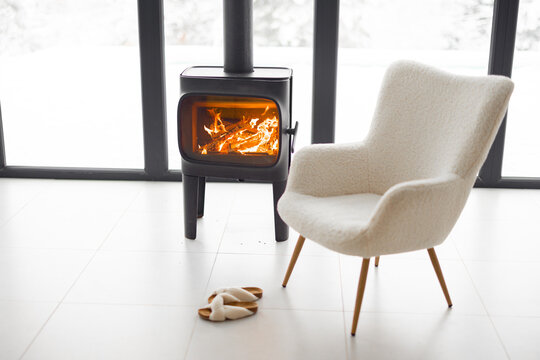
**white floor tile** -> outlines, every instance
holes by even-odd
[[[276,242],[273,217],[273,213],[269,216],[264,216],[260,214],[243,214],[231,213],[230,217],[224,232],[220,248],[220,253],[267,254],[281,254],[292,255],[299,235],[291,228],[289,232],[289,240],[281,242]],[[302,250],[302,254],[309,254],[331,256],[337,256],[337,253],[308,240],[306,241]]]
[[[449,310],[435,272],[426,252],[426,260],[402,260],[397,257],[381,257],[379,267],[374,267],[374,260],[370,262],[365,292],[361,311],[372,312],[432,313],[443,314],[449,311],[453,313],[463,314],[486,315],[485,310],[470,279],[462,262],[450,260],[439,260],[454,307]],[[353,257],[340,256],[342,270],[343,298],[345,310],[352,311],[354,307],[362,259]]]
[[[0,181],[0,227],[8,220],[18,212],[39,193],[48,181],[24,179],[14,179],[2,178]]]
[[[162,212],[182,212],[183,207],[182,194],[182,182],[144,182],[142,190],[137,196],[133,203],[129,206],[129,211]]]
[[[537,340],[540,339],[540,318],[536,317],[493,317],[492,319],[499,335],[511,359],[526,359],[535,360],[540,359],[540,342]]]
[[[184,238],[183,218],[180,213],[168,212],[126,212],[104,244],[102,249],[146,251],[175,251],[198,252],[217,252],[227,219],[217,219],[209,215],[197,221],[197,238],[193,240]]]
[[[129,208],[129,211],[142,212],[168,212],[183,213],[183,188],[181,182],[145,182],[141,191]],[[245,184],[233,183],[207,183],[205,191],[205,214],[219,215],[223,216],[222,220],[226,220],[228,213],[236,191],[238,187]]]
[[[351,359],[424,359],[428,360],[451,359],[488,359],[493,360],[507,358],[503,347],[499,340],[490,320],[487,316],[465,316],[448,313],[434,314],[407,314],[365,313],[360,315],[356,336],[347,336],[348,349]],[[348,335],[351,328],[353,312],[346,312],[346,326]]]
[[[456,246],[450,237],[440,245],[436,246],[435,249],[437,256],[439,260],[461,260],[460,255],[456,248]],[[381,265],[383,260],[383,259],[387,259],[410,260],[425,260],[429,258],[426,248],[421,250],[396,254],[386,255],[380,258]]]
[[[0,300],[57,301],[61,300],[93,255],[93,251],[48,250],[4,248],[0,250]]]
[[[239,320],[216,323],[201,320],[197,322],[192,341],[189,348],[188,359],[291,359],[346,359],[345,342],[343,338],[343,316],[341,312],[329,312],[269,310],[261,307],[256,315]]]
[[[210,216],[213,218],[226,220],[230,212],[234,197],[237,191],[245,185],[244,183],[207,183],[205,191],[205,205],[204,209],[205,217]]]
[[[232,205],[231,211],[220,248],[220,252],[225,253],[270,254],[292,254],[299,234],[290,228],[289,241],[276,242],[275,237],[272,184],[260,184],[240,183],[237,187]],[[337,256],[335,252],[327,249],[311,241],[307,241],[302,251],[305,254],[311,254]]]
[[[236,189],[234,198],[232,205],[231,212],[237,215],[256,214],[267,219],[273,219],[273,195],[272,184],[239,183]]]
[[[262,288],[264,293],[259,305],[267,309],[293,309],[342,311],[338,258],[316,256],[300,255],[286,289],[281,286],[289,261],[289,256],[260,255],[219,254],[216,261],[209,284],[208,291],[210,292],[218,288],[234,286],[256,286]]]
[[[194,308],[167,306],[100,305],[96,304],[63,304],[58,309],[25,355],[24,359],[136,359],[182,359],[185,355],[197,313]]]
[[[143,185],[139,182],[119,181],[65,180],[57,180],[51,184],[48,184],[44,190],[30,202],[27,206],[33,210],[40,210],[46,213],[53,211],[73,211],[73,209],[103,211],[104,212],[120,212],[125,211],[134,200],[141,190]]]
[[[468,270],[487,310],[490,315],[531,316],[540,317],[540,280],[540,263],[512,262],[495,262],[465,261]]]
[[[69,212],[50,211],[44,216],[43,210],[25,208],[14,217],[0,229],[0,247],[46,248],[69,249],[97,249],[104,241],[121,216],[120,212],[112,212],[90,211],[75,209]]]
[[[524,220],[536,220],[540,211],[540,191],[527,189],[473,189],[466,205],[462,213],[462,217],[473,219],[500,220],[509,220],[513,219]]]
[[[501,220],[467,219],[467,221],[463,221],[458,224],[453,234],[453,239],[461,256],[465,260],[510,261],[514,262],[525,261],[540,261],[540,226],[536,220],[519,219]]]
[[[0,358],[4,360],[19,359],[27,347],[38,333],[40,329],[54,309],[57,303],[37,302],[24,302],[0,301]]]
[[[206,298],[205,290],[216,254],[195,253],[133,252],[101,251],[95,257],[67,296],[65,302],[86,303],[130,304],[170,305],[200,305]]]

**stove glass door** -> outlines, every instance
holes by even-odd
[[[277,162],[280,148],[280,117],[277,104],[270,99],[242,96],[192,95],[186,95],[181,100],[179,111],[180,144],[183,155],[192,160],[255,166],[271,166]]]

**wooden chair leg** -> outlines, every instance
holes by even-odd
[[[379,263],[380,256],[376,256],[375,259],[375,267],[378,267]]]
[[[431,248],[427,250],[439,281],[445,297],[448,304],[448,307],[452,307],[452,302],[445,282],[439,262],[436,254],[434,249],[432,248]]]
[[[356,302],[354,311],[352,327],[351,332],[351,336],[355,336],[357,325],[364,293],[366,282],[369,266],[370,258],[364,258],[362,264],[357,293]]]
[[[286,287],[292,272],[302,248],[305,241],[305,236],[304,238],[301,234],[298,239],[292,256],[289,265],[284,279],[282,285],[284,287]]]

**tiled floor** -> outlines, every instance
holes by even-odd
[[[194,241],[183,239],[181,183],[116,182],[0,179],[0,359],[409,359],[540,359],[540,190],[474,190],[468,204],[451,236],[437,251],[455,306],[449,310],[425,251],[382,257],[379,268],[371,267],[356,338],[349,335],[360,264],[359,258],[338,255],[307,241],[287,289],[279,286],[298,235],[292,231],[288,243],[273,242],[272,198],[270,185],[235,183],[208,183],[205,217],[199,221],[199,237]],[[256,316],[235,322],[211,323],[200,320],[195,314],[213,288],[242,284],[262,287],[265,291]]]

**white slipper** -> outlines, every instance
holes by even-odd
[[[258,309],[258,304],[251,302],[231,301],[235,299],[235,297],[229,294],[221,293],[216,295],[212,302],[208,305],[198,310],[199,315],[202,319],[219,322],[227,320],[235,320],[249,316],[250,316],[256,313]],[[228,305],[224,305],[227,300]]]
[[[231,287],[227,288],[222,288],[215,290],[209,298],[207,302],[211,303],[216,295],[221,294],[228,294],[233,296],[237,299],[232,301],[248,301],[250,302],[259,300],[263,294],[263,290],[257,287]],[[224,298],[226,305],[228,302],[228,298]]]

